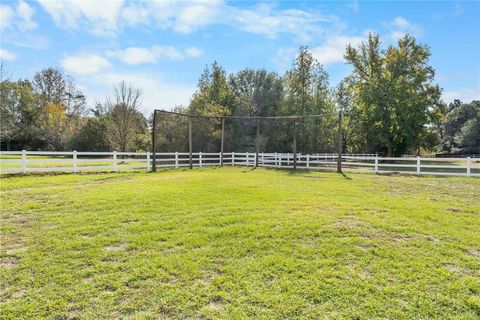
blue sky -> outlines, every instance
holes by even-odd
[[[177,104],[187,104],[205,65],[217,60],[230,73],[246,67],[261,68],[281,73],[288,69],[300,45],[307,45],[329,73],[332,86],[349,73],[350,68],[342,58],[347,43],[357,44],[366,38],[368,32],[379,33],[384,46],[394,44],[404,33],[409,33],[432,49],[431,64],[436,70],[436,81],[442,86],[444,99],[448,102],[456,98],[467,101],[480,98],[480,1],[439,1],[409,2],[383,1],[289,1],[267,2],[239,1],[235,2],[213,1],[151,1],[145,2],[105,1],[8,1],[0,0],[0,58],[12,78],[31,78],[36,70],[50,66],[61,66],[86,93],[90,104],[101,101],[112,92],[112,86],[123,79],[142,88],[144,111],[148,112],[154,108],[171,108]]]

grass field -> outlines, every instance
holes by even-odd
[[[480,312],[480,178],[389,176],[366,174],[340,174],[321,172],[298,172],[234,167],[205,169],[161,171],[155,174],[138,172],[72,175],[2,176],[1,183],[0,319],[115,319],[296,319],[430,319],[434,318],[479,319]]]

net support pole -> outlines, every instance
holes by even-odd
[[[156,132],[157,114],[157,110],[154,110],[153,118],[152,131],[152,172],[156,172]]]
[[[221,143],[220,160],[220,166],[223,167],[224,151],[224,135],[225,123],[225,119],[226,118],[222,117],[221,124]]]
[[[338,120],[338,139],[337,154],[338,152],[337,161],[337,171],[338,173],[342,173],[342,111],[339,111]]]
[[[296,123],[296,118],[294,118],[293,121],[293,168],[296,169],[297,167],[297,140]]]
[[[255,167],[258,167],[259,159],[259,139],[260,133],[259,135],[260,129],[260,120],[258,117],[256,120],[256,150],[255,163]]]
[[[192,155],[192,117],[190,116],[188,117],[188,121],[189,139],[189,166],[191,170],[193,166]]]

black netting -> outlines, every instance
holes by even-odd
[[[244,117],[224,117],[224,152],[253,153],[257,152],[257,140],[258,142],[258,152],[263,153],[294,153],[294,127],[296,131],[296,140],[297,152],[303,154],[332,153],[337,152],[338,126],[338,119],[336,114],[331,115],[293,118],[293,117],[264,118]],[[157,112],[155,143],[156,152],[189,152],[189,121],[191,126],[192,144],[192,152],[217,153],[221,151],[222,131],[222,117],[192,116],[162,112]]]

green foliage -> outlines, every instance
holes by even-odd
[[[479,122],[478,102],[472,102],[472,106],[456,101],[448,106],[440,100],[441,90],[434,82],[434,69],[429,65],[430,49],[408,35],[398,41],[397,45],[382,49],[379,36],[370,34],[368,40],[357,48],[347,47],[345,58],[353,67],[353,71],[333,89],[329,85],[327,73],[306,47],[300,47],[290,69],[283,76],[261,69],[246,68],[230,75],[215,61],[205,68],[199,80],[197,89],[188,105],[176,107],[177,111],[203,116],[241,116],[322,115],[318,118],[296,119],[297,151],[303,153],[337,152],[337,111],[343,111],[343,150],[347,152],[382,153],[386,155],[399,155],[407,153],[430,152],[478,153],[480,141],[477,137]],[[85,114],[86,100],[82,92],[76,88],[71,78],[60,69],[48,68],[35,73],[32,82],[6,80],[2,68],[0,90],[1,97],[0,140],[2,149],[82,149],[88,146],[87,140],[97,136],[91,147],[123,151],[147,150],[151,147],[149,129],[152,119],[148,122],[139,110],[141,91],[123,82],[115,88],[114,97],[92,110],[93,118]],[[271,120],[260,120],[260,150],[267,152],[292,152],[293,136],[293,119]],[[188,119],[176,116],[163,115],[158,121],[157,151],[188,151]],[[230,119],[225,122],[225,151],[255,152],[257,120],[238,120]],[[221,122],[219,118],[198,118],[192,120],[194,151],[216,152],[220,150]]]
[[[359,48],[347,47],[345,58],[354,68],[351,78],[356,120],[361,123],[360,142],[366,151],[378,151],[388,155],[400,155],[410,150],[414,150],[420,147],[421,138],[430,122],[430,115],[441,104],[440,99],[441,91],[438,85],[434,84],[434,70],[428,63],[430,52],[429,47],[417,43],[415,39],[407,35],[398,41],[397,46],[390,46],[385,51],[380,49],[380,40],[378,36],[370,34],[368,41],[361,44]]]
[[[443,131],[444,133],[442,147],[444,151],[455,153],[480,153],[480,101],[473,101],[470,103],[462,103],[457,100],[448,107],[449,112],[445,117],[443,125]]]
[[[108,143],[106,135],[107,129],[107,121],[103,118],[98,117],[96,118],[89,118],[79,131],[73,138],[70,142],[70,146],[72,150],[83,151],[88,151],[101,152],[110,151],[110,147]]]
[[[14,82],[7,80],[0,81],[0,134],[1,143],[5,145],[7,149],[33,148],[37,148],[40,144],[39,138],[40,130],[38,121],[39,117],[40,109],[35,107],[35,96],[30,81],[20,81]]]

